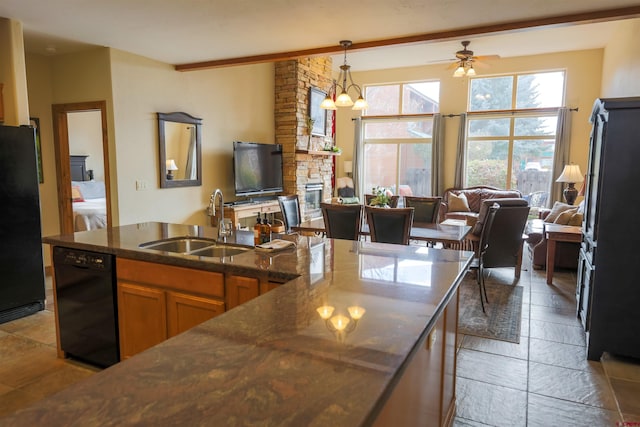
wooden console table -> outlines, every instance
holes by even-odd
[[[582,238],[582,234],[581,227],[575,226],[569,226],[554,224],[545,224],[545,230],[547,245],[546,272],[546,280],[547,284],[551,285],[554,271],[556,244],[558,241],[569,242],[581,242]]]
[[[258,211],[261,215],[276,213],[280,212],[279,204],[277,200],[267,200],[269,201],[247,203],[235,205],[224,205],[224,218],[229,218],[232,222],[232,226],[236,229],[240,219],[252,217],[252,218],[256,219]],[[217,211],[215,216],[212,219],[212,225],[216,227],[219,219],[219,212]]]

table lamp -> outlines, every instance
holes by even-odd
[[[352,175],[353,168],[352,161],[344,161],[344,170],[345,174],[347,177],[351,177]]]
[[[170,159],[166,161],[166,166],[167,172],[166,179],[169,180],[173,180],[173,172],[174,170],[178,170],[178,168],[174,160]]]
[[[564,166],[564,168],[560,176],[556,180],[556,182],[567,183],[567,187],[564,189],[563,194],[565,200],[568,205],[573,205],[578,194],[578,191],[575,187],[575,183],[583,182],[584,179],[579,167],[579,165],[573,164],[569,164]]]

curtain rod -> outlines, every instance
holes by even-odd
[[[556,112],[560,107],[554,107],[552,108],[538,108],[514,110],[498,110],[475,112],[468,112],[467,115],[499,114],[533,113]],[[436,113],[425,113],[423,114],[395,115],[386,115],[364,116],[358,117],[363,120],[380,119],[387,119],[394,118],[399,119],[426,118],[433,117]],[[457,114],[442,114],[443,118],[461,117],[462,113]],[[580,111],[578,107],[574,108],[569,108],[569,111],[574,112]],[[353,118],[350,120],[354,121],[359,118]]]

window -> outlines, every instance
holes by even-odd
[[[363,125],[363,166],[362,188],[364,193],[370,193],[375,186],[385,187],[395,194],[404,195],[427,196],[431,194],[431,173],[433,114],[439,111],[439,82],[412,82],[365,86],[365,96],[369,105]]]
[[[555,146],[557,110],[563,103],[565,74],[561,71],[492,77],[480,77],[471,79],[468,104],[469,116],[467,132],[466,169],[466,186],[483,185],[490,185],[502,188],[518,189],[526,195],[538,192],[549,192],[552,180],[551,173]]]

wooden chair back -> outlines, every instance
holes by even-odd
[[[360,231],[362,219],[362,213],[363,207],[359,204],[352,204],[346,205],[321,203],[321,208],[324,220],[326,236],[330,238],[352,240],[359,240],[360,236]]]
[[[300,205],[299,202],[298,195],[285,195],[283,196],[278,196],[278,200],[283,219],[284,224],[286,233],[291,233],[291,227],[300,225],[301,221]]]
[[[408,245],[409,243],[409,238],[414,216],[414,208],[382,208],[370,206],[365,206],[365,211],[370,232],[371,241],[376,242],[390,243]]]
[[[442,197],[428,197],[406,196],[404,198],[404,207],[414,207],[414,226],[418,226],[422,223],[427,224],[437,223]]]

